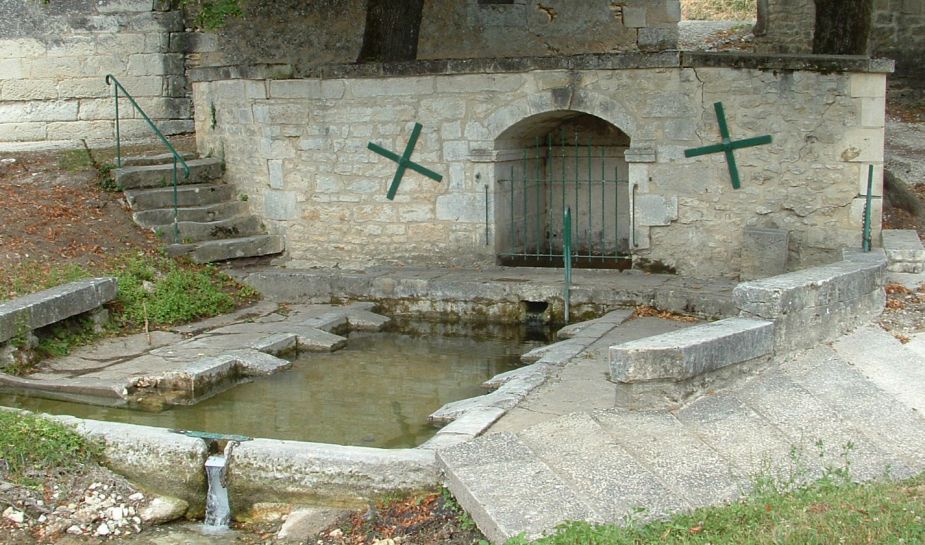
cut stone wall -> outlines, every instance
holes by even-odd
[[[0,147],[14,149],[26,147],[75,146],[83,139],[90,143],[113,143],[114,107],[111,88],[105,84],[104,77],[111,73],[118,78],[166,135],[192,131],[191,99],[185,77],[184,50],[186,40],[172,38],[185,36],[181,13],[166,8],[159,0],[84,0],[42,2],[33,0],[0,0]],[[128,139],[146,138],[148,129],[125,101],[122,105],[122,133]]]
[[[545,0],[541,2],[522,0],[424,0],[417,59],[502,58],[516,56],[548,56],[627,51],[672,49],[677,47],[680,0],[626,0],[619,2],[602,2],[590,0]],[[245,4],[243,18],[229,20],[226,27],[213,34],[204,34],[211,45],[193,60],[196,67],[233,66],[259,64],[286,65],[298,78],[325,64],[354,62],[358,58],[363,40],[366,0],[328,0],[309,2],[296,0]]]
[[[767,16],[762,34],[757,36],[755,40],[755,51],[762,53],[785,53],[796,54],[812,52],[813,34],[815,19],[815,5],[813,0],[767,0]]]
[[[497,185],[494,164],[503,157],[496,140],[511,126],[531,116],[565,110],[588,113],[612,124],[631,138],[625,154],[632,193],[634,257],[660,263],[690,276],[738,276],[745,228],[781,229],[789,232],[790,269],[838,260],[841,248],[859,246],[868,163],[875,166],[873,225],[880,226],[886,71],[891,67],[859,59],[820,58],[800,59],[716,54],[684,55],[661,53],[554,59],[510,59],[502,67],[496,60],[430,62],[404,66],[404,73],[384,77],[382,65],[327,67],[324,77],[293,80],[243,79],[212,81],[221,71],[192,71],[199,152],[225,155],[227,180],[235,184],[272,228],[286,235],[291,267],[332,266],[361,269],[380,263],[415,265],[494,263],[495,226],[491,222]],[[773,144],[736,151],[743,189],[734,192],[722,154],[684,159],[684,149],[720,142],[712,103],[723,101],[733,139],[772,134]],[[445,176],[441,183],[407,172],[393,202],[384,198],[397,164],[366,149],[370,141],[401,154],[416,121],[425,126],[411,159]]]

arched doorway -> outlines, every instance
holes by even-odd
[[[606,268],[630,267],[629,255],[631,222],[629,200],[628,167],[624,154],[630,144],[629,136],[612,124],[598,117],[582,112],[559,110],[528,117],[508,128],[495,141],[495,248],[500,264],[518,266],[563,266],[564,211],[569,208],[571,215],[572,250],[575,266]]]

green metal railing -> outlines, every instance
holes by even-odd
[[[509,175],[499,178],[498,212],[496,216],[499,241],[498,255],[503,264],[523,264],[536,266],[557,265],[564,256],[564,241],[559,237],[565,229],[558,221],[567,208],[571,210],[572,257],[586,264],[624,261],[629,252],[629,224],[628,199],[629,185],[626,180],[619,180],[615,157],[608,147],[594,145],[590,138],[581,143],[579,136],[554,138],[551,133],[543,139],[537,139],[534,148],[519,151],[520,159],[510,159]]]
[[[566,207],[563,216],[563,236],[564,280],[564,290],[563,294],[564,306],[564,322],[568,325],[570,316],[570,293],[572,277],[572,228],[571,211],[570,207]]]
[[[178,219],[178,164],[183,166],[184,180],[188,179],[190,175],[190,169],[185,161],[132,96],[125,88],[112,74],[107,74],[105,78],[106,85],[113,85],[115,108],[116,162],[117,168],[122,168],[120,119],[119,108],[120,90],[127,99],[173,156],[172,183],[173,190],[174,234],[174,243],[180,243]]]
[[[872,195],[874,172],[874,166],[869,164],[866,198],[864,212],[862,238],[862,250],[865,252],[870,252],[871,248],[872,228],[871,224],[872,220],[871,217]]]

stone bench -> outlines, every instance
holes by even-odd
[[[72,282],[67,284],[0,303],[0,343],[4,343],[16,337],[80,314],[94,310],[115,298],[117,291],[117,279],[110,277],[103,277]]]
[[[887,258],[887,271],[905,273],[920,273],[925,272],[925,251],[917,232],[913,230],[882,230],[882,246]]]
[[[768,321],[737,318],[730,318],[611,346],[609,353],[611,378],[617,385],[616,405],[632,409],[676,404],[696,393],[701,392],[725,370],[727,374],[735,374],[745,369],[737,366],[744,363],[764,362],[772,356],[774,345],[774,324]]]

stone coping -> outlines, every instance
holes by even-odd
[[[102,277],[73,282],[0,303],[0,343],[22,334],[95,309],[115,298],[117,290],[116,278],[110,277]]]
[[[522,57],[426,60],[392,63],[330,64],[298,72],[290,64],[258,64],[199,67],[188,71],[191,82],[203,82],[236,79],[297,79],[301,78],[326,79],[406,77],[413,76],[512,73],[540,70],[609,70],[711,67],[741,69],[843,72],[893,73],[895,61],[858,56],[760,54],[737,52],[704,52],[669,50],[658,52],[637,52],[592,54],[552,57]]]

